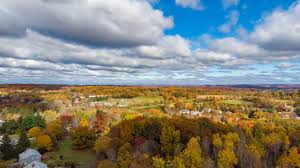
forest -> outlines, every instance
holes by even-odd
[[[0,167],[24,167],[20,156],[29,149],[37,150],[41,156],[40,162],[49,167],[129,168],[268,168],[272,167],[289,168],[300,167],[300,91],[296,89],[275,89],[241,88],[222,86],[107,86],[15,85],[1,85],[0,90]]]

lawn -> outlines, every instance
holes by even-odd
[[[252,103],[252,102],[247,101],[243,100],[239,100],[235,99],[233,100],[222,100],[219,102],[223,103],[235,105],[248,105]]]
[[[161,104],[162,101],[163,103],[163,98],[159,96],[150,96],[152,97],[140,96],[142,97],[138,97],[131,99],[131,100],[130,104],[133,105],[137,105],[135,106],[142,105],[148,105]]]
[[[54,151],[50,153],[48,153],[49,158],[50,159],[46,161],[47,164],[52,163],[56,163],[54,164],[65,162],[72,162],[76,163],[76,167],[82,167],[82,168],[86,167],[87,164],[96,160],[96,155],[93,151],[92,149],[82,150],[72,150],[72,144],[71,139],[67,138],[66,139],[59,142],[59,149],[58,151]],[[61,162],[60,159],[59,159],[61,155],[63,156],[63,160]]]

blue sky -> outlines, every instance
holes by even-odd
[[[166,31],[167,34],[179,34],[185,37],[191,38],[195,38],[202,34],[209,34],[220,37],[225,35],[217,31],[217,28],[221,25],[227,20],[226,17],[231,11],[235,10],[239,12],[240,18],[236,26],[242,26],[249,31],[251,31],[257,22],[261,19],[263,15],[270,13],[275,9],[281,8],[282,9],[286,9],[292,4],[296,2],[295,0],[242,0],[238,1],[238,5],[234,5],[225,9],[222,0],[218,0],[214,1],[204,1],[200,3],[205,7],[201,10],[191,10],[191,8],[176,6],[175,2],[170,4],[170,1],[161,1],[153,5],[155,8],[164,11],[166,16],[173,16],[175,25],[173,29]],[[234,35],[233,33],[228,35]]]
[[[16,0],[2,0],[0,4],[0,83],[37,83],[82,84],[106,84],[171,85],[236,84],[257,84],[300,83],[300,4],[298,0],[155,0],[112,0],[108,1],[98,0],[51,0],[30,0],[23,2]]]

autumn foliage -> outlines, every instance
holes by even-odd
[[[41,135],[37,137],[36,141],[36,145],[39,150],[44,151],[52,151],[53,149],[53,143],[51,137],[48,135]]]

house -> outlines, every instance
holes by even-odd
[[[23,152],[24,153],[19,154],[19,163],[27,167],[27,165],[28,165],[33,162],[41,162],[41,155],[37,150],[33,149],[28,149]]]
[[[126,104],[119,104],[118,107],[125,108],[123,107],[128,107],[128,105]]]
[[[0,127],[2,127],[2,125],[6,122],[4,120],[0,120]]]
[[[285,112],[289,112],[293,113],[295,110],[293,106],[288,106],[285,102],[283,110],[284,108]]]
[[[47,168],[47,165],[41,162],[35,161],[33,162],[32,162],[23,168]]]
[[[201,112],[194,110],[190,110],[192,111],[185,109],[181,110],[178,112],[183,115],[187,115],[198,116],[200,117],[201,116]]]

